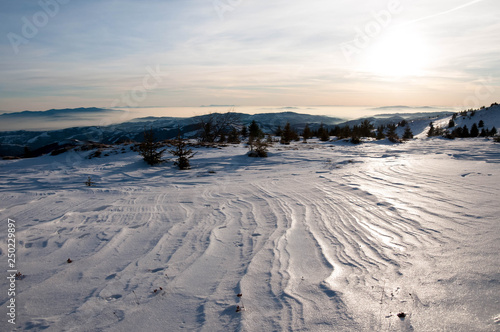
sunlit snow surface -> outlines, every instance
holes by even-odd
[[[59,331],[388,331],[500,331],[500,220],[500,145],[484,139],[458,139],[453,141],[437,138],[392,145],[386,141],[355,146],[348,143],[293,143],[289,146],[275,145],[266,159],[249,158],[243,145],[219,149],[199,148],[189,171],[177,171],[171,163],[151,168],[126,146],[126,152],[89,160],[76,153],[0,162],[1,265],[7,267],[6,218],[17,220],[17,268],[26,277],[16,282],[17,325],[6,324],[7,272],[0,280],[0,326],[7,329]],[[93,188],[83,185],[89,174],[96,183]]]

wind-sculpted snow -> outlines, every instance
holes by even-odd
[[[63,156],[1,162],[1,217],[15,219],[18,224],[16,231],[18,268],[26,277],[17,281],[17,326],[20,330],[75,331],[312,331],[494,331],[500,328],[498,295],[500,291],[498,202],[499,190],[498,145],[486,140],[447,141],[436,139],[415,141],[400,145],[368,143],[357,146],[315,142],[273,147],[267,159],[247,158],[243,146],[199,150],[191,170],[179,172],[169,164],[149,168],[132,152],[61,167]],[[6,327],[6,291],[0,293],[2,325]],[[2,237],[0,247],[2,260],[6,263],[6,236]],[[93,188],[82,184],[90,174],[97,183]],[[51,160],[59,161],[57,168],[51,167]],[[6,280],[1,281],[0,289],[6,290]]]

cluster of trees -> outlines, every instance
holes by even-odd
[[[198,141],[202,143],[240,143],[242,138],[247,138],[260,139],[264,137],[264,134],[256,122],[254,120],[248,127],[241,124],[237,115],[231,112],[221,114],[219,113],[212,113],[199,118],[198,129]]]
[[[445,136],[452,139],[455,138],[483,137],[492,137],[497,134],[497,130],[494,126],[490,129],[484,127],[484,122],[481,120],[478,124],[474,123],[472,124],[470,131],[466,125],[460,127],[453,125],[448,129],[455,128],[449,132],[449,130],[445,132]]]
[[[300,137],[298,133],[292,128],[290,123],[288,121],[283,129],[281,129],[279,125],[275,135],[280,136],[280,143],[283,144],[290,144],[291,141],[296,141],[300,140]]]
[[[430,122],[429,127],[430,127],[427,133],[428,138],[429,137],[438,136],[443,136],[446,134],[446,130],[443,128],[434,126],[433,122]]]
[[[369,120],[365,120],[358,125],[351,126],[347,125],[341,127],[339,126],[330,129],[326,128],[322,125],[315,132],[309,129],[307,124],[302,134],[304,141],[312,137],[316,137],[323,141],[328,141],[332,135],[340,139],[350,139],[351,142],[356,144],[361,142],[361,138],[366,137],[370,138],[383,139],[387,138],[393,142],[401,142],[401,140],[413,139],[413,134],[406,120],[403,120],[397,124],[381,125],[375,129],[374,125]],[[405,131],[401,139],[396,132],[397,127],[405,127]]]
[[[340,139],[351,138],[351,140],[356,139],[363,137],[376,137],[374,130],[375,129],[373,125],[369,120],[365,120],[359,125],[355,125],[351,127],[347,125],[342,127],[336,126],[330,131],[330,135],[336,136]]]
[[[283,129],[279,125],[275,131],[275,135],[280,137],[280,143],[284,144],[288,144],[292,141],[299,141],[300,137],[299,133],[293,128],[291,126],[288,121]],[[315,137],[321,138],[323,140],[323,137],[327,137],[324,140],[329,140],[329,134],[327,129],[322,125],[316,130],[312,130],[307,123],[302,133],[302,136],[305,142],[308,139]]]
[[[198,134],[198,141],[202,143],[232,143],[236,144],[240,143],[242,138],[248,138],[248,144],[250,151],[248,156],[261,157],[267,157],[269,142],[264,139],[265,135],[261,129],[254,120],[248,127],[241,124],[236,114],[228,112],[223,114],[215,113],[200,117],[198,125],[199,129]]]
[[[341,139],[350,138],[352,143],[360,143],[362,137],[369,137],[381,140],[386,138],[395,143],[404,140],[413,139],[413,134],[407,121],[403,120],[398,123],[393,123],[386,125],[380,125],[375,129],[374,125],[368,120],[364,120],[360,125],[356,125],[352,127],[347,126],[341,127],[336,126],[330,133],[332,136],[336,136]],[[401,127],[406,128],[401,138],[397,133],[397,127]]]
[[[459,138],[465,138],[488,137],[493,137],[497,135],[497,130],[494,126],[492,129],[484,128],[479,127],[479,125],[475,123],[472,125],[470,131],[466,124],[462,127],[456,126],[452,126],[453,130],[447,129],[449,130],[439,127],[434,127],[431,122],[430,128],[427,134],[428,137],[437,136],[443,136],[450,139]]]
[[[200,142],[211,143],[219,142],[220,143],[226,142],[233,143],[239,143],[239,135],[243,134],[237,129],[241,127],[237,115],[231,112],[221,114],[219,113],[213,113],[200,117],[198,125],[199,129],[198,134],[198,139]]]
[[[427,134],[429,137],[436,136],[442,136],[446,137],[450,139],[459,138],[491,137],[497,135],[497,130],[494,126],[490,129],[486,128],[483,119],[476,123],[473,123],[470,129],[466,125],[460,126],[462,127],[456,125],[457,117],[461,117],[471,119],[475,116],[477,110],[469,109],[453,114],[451,119],[449,121],[447,128],[435,127],[431,121],[430,128]],[[497,103],[493,103],[492,106],[497,105]],[[485,109],[484,105],[481,109]]]
[[[213,113],[199,118],[198,128],[198,142],[203,143],[240,143],[242,139],[248,138],[249,156],[258,157],[268,157],[268,147],[273,143],[270,135],[266,136],[258,124],[254,121],[248,126],[241,125],[236,114],[228,112],[223,114]],[[365,120],[360,124],[351,127],[347,125],[342,127],[336,126],[330,129],[322,124],[315,131],[306,125],[302,133],[303,140],[306,141],[311,138],[316,137],[323,141],[328,141],[332,135],[342,139],[350,138],[353,143],[360,143],[362,137],[373,137],[379,139],[387,138],[395,143],[401,141],[396,132],[397,127],[406,126],[405,133],[401,139],[410,139],[414,137],[405,120],[397,124],[392,124],[385,126],[379,126],[376,130],[369,120]],[[163,154],[167,152],[178,158],[173,163],[181,169],[188,169],[190,165],[189,161],[195,154],[185,140],[181,138],[180,131],[176,139],[161,143],[155,140],[154,133],[151,129],[144,132],[144,140],[139,146],[139,153],[149,165],[155,165],[164,162]],[[280,144],[289,144],[293,141],[300,141],[300,134],[287,122],[283,129],[277,128],[275,135],[280,137]]]
[[[323,141],[328,141],[332,135],[340,139],[349,139],[354,143],[360,143],[362,137],[370,137],[380,139],[388,138],[395,142],[400,140],[399,136],[396,133],[396,128],[402,126],[407,126],[403,139],[410,139],[414,136],[404,120],[398,124],[391,124],[386,126],[382,125],[375,130],[375,128],[369,120],[364,120],[361,124],[352,126],[345,125],[341,127],[338,126],[328,129],[322,123],[317,130],[311,130],[307,124],[302,133],[303,140],[306,141],[311,138],[316,137]],[[275,134],[281,137],[281,142],[286,144],[293,140],[299,140],[299,136],[288,124],[283,130],[279,127]]]
[[[182,170],[190,168],[189,160],[196,154],[188,147],[188,143],[180,137],[180,130],[176,139],[164,144],[163,144],[155,140],[153,129],[149,129],[144,132],[144,141],[139,146],[139,154],[142,156],[144,161],[150,165],[156,165],[165,162],[163,155],[166,151],[177,157],[173,164]],[[163,148],[165,145],[170,146],[171,149]]]
[[[237,117],[234,113],[229,112],[224,114],[210,114],[200,118],[199,127],[199,141],[211,143],[240,143],[241,139],[249,138],[251,151],[254,151],[255,144],[264,144],[263,140],[265,136],[258,124],[254,121],[247,127],[240,124]],[[413,134],[410,129],[406,120],[385,126],[380,126],[376,129],[369,120],[365,120],[358,125],[351,126],[347,125],[340,127],[328,128],[322,124],[315,130],[306,125],[301,134],[304,141],[314,137],[318,138],[322,141],[329,141],[331,136],[335,136],[341,139],[346,139],[350,138],[352,143],[360,143],[362,137],[372,137],[378,139],[382,139],[387,138],[393,142],[399,142],[413,138]],[[287,122],[284,128],[278,127],[274,134],[280,137],[280,144],[289,144],[290,142],[300,140],[300,134]],[[405,132],[401,138],[397,135],[396,130],[399,127],[406,127]],[[270,144],[270,138],[268,137],[265,143]]]

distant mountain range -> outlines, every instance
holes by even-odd
[[[0,132],[0,155],[7,155],[18,156],[23,154],[26,146],[32,151],[56,144],[65,144],[77,141],[83,142],[89,141],[107,144],[112,144],[125,141],[142,141],[144,130],[150,128],[154,130],[156,138],[160,140],[175,138],[179,129],[184,137],[195,137],[199,129],[199,122],[211,115],[202,115],[188,118],[172,117],[151,117],[139,118],[119,124],[104,126],[93,126],[75,127],[57,130],[39,131],[20,130]],[[344,120],[326,116],[303,114],[291,112],[256,114],[232,113],[241,126],[247,126],[254,120],[260,125],[264,132],[272,132],[279,126],[284,127],[287,122],[299,129],[308,124],[312,127],[319,127],[322,123],[327,126],[338,124]],[[43,112],[34,112],[28,111],[13,113],[0,114],[0,121],[4,119],[14,119],[18,121],[32,121],[36,117],[53,118],[64,117],[69,119],[90,114],[103,114],[113,110],[94,108],[79,108],[75,109],[50,110]]]
[[[0,131],[27,130],[39,131],[60,129],[61,128],[90,126],[96,123],[101,123],[104,119],[108,123],[114,123],[113,119],[119,119],[122,114],[126,111],[91,107],[92,108],[57,109],[52,109],[45,111],[31,111],[13,112],[0,114]]]
[[[0,156],[10,155],[15,156],[23,155],[26,146],[32,151],[57,144],[91,141],[106,144],[112,144],[127,141],[142,141],[144,130],[150,128],[154,130],[156,138],[160,140],[174,138],[180,130],[184,137],[196,137],[199,127],[199,122],[211,115],[202,115],[188,118],[172,117],[148,117],[136,119],[122,123],[104,126],[84,126],[55,130],[39,131],[21,130],[0,132]],[[265,133],[273,133],[279,125],[283,128],[288,121],[296,130],[301,131],[307,123],[313,129],[317,128],[322,124],[328,127],[345,124],[352,125],[359,123],[362,119],[347,122],[343,119],[328,116],[304,114],[288,111],[277,113],[265,113],[255,114],[233,113],[240,126],[248,126],[252,121],[256,121]],[[6,119],[13,119],[27,123],[38,117],[43,117],[49,119],[55,119],[63,117],[69,119],[92,115],[109,114],[109,112],[122,112],[107,109],[95,108],[78,108],[74,109],[53,109],[43,112],[24,111],[24,112],[0,114],[0,121]],[[398,122],[404,119],[426,118],[447,115],[452,113],[435,113],[397,114],[378,115],[367,119],[376,125],[384,123]]]
[[[62,109],[52,109],[44,111],[27,111],[7,113],[0,114],[0,119],[13,118],[40,117],[57,117],[59,116],[70,117],[81,114],[87,114],[107,112],[121,112],[115,110],[109,109],[105,109],[92,107],[90,108],[84,108]]]

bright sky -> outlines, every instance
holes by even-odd
[[[500,2],[496,0],[317,0],[313,1],[281,0],[266,1],[262,0],[85,0],[2,1],[0,12],[0,111],[42,110],[69,107],[160,106],[239,105],[373,105],[424,105],[476,107],[498,101],[500,94]]]

